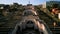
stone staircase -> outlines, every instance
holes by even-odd
[[[59,33],[60,34],[60,26],[58,26],[54,27],[53,24],[54,21],[59,22],[60,22],[57,18],[54,17],[53,19],[53,17],[50,13],[49,14],[47,10],[47,12],[45,11],[40,11],[39,14],[40,19],[41,19],[45,22],[47,23],[48,27],[49,27],[53,34],[58,34]],[[58,24],[59,24],[59,23],[58,22]]]
[[[39,15],[40,19],[41,19],[45,22],[46,22],[50,29],[53,33],[53,34],[57,34],[60,33],[60,27],[53,27],[53,23],[54,21],[58,22],[56,20],[48,15],[49,14],[42,11],[39,11]],[[16,22],[17,22],[19,21],[9,20],[6,22],[1,23],[0,21],[0,34],[10,34],[10,31],[11,33],[14,28],[16,24]]]
[[[60,34],[60,27],[50,27],[51,31],[52,29],[53,34]]]
[[[8,20],[10,21],[8,21],[4,24],[0,25],[0,34],[10,34],[14,28],[16,23],[16,21]]]
[[[7,34],[13,29],[11,27],[0,27],[0,34]]]

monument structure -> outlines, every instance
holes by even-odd
[[[12,34],[52,34],[50,30],[45,23],[45,22],[40,19],[39,18],[37,13],[36,10],[35,10],[33,5],[29,4],[28,4],[23,12],[22,16],[22,20],[17,24],[16,24],[15,28],[12,32]]]

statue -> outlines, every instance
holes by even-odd
[[[52,34],[50,30],[47,26],[45,22],[39,19],[39,18],[36,11],[32,10],[30,6],[29,5],[30,9],[24,11],[23,13],[22,20],[16,25],[14,30],[13,30],[12,34]]]

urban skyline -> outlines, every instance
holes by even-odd
[[[45,3],[47,1],[51,1],[49,0],[0,0],[1,1],[0,4],[11,4],[16,3],[25,5],[29,3],[30,1],[30,4],[37,5]],[[60,1],[60,0],[56,0],[59,1]]]

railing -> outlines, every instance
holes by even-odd
[[[60,33],[60,27],[51,27],[50,29],[52,30],[53,34],[57,34]]]

